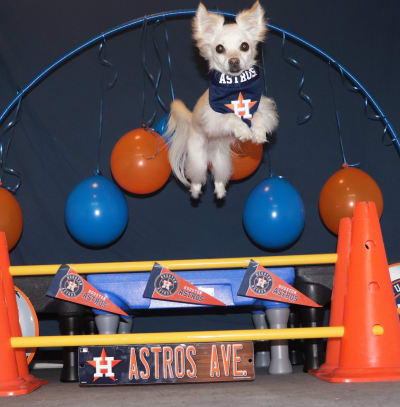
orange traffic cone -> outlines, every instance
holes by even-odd
[[[388,266],[376,208],[373,202],[361,202],[356,204],[352,224],[351,247],[347,288],[345,296],[343,324],[344,328],[344,335],[341,342],[339,365],[326,379],[331,382],[356,382],[389,381],[400,380],[400,326],[391,284]]]
[[[342,218],[340,224],[339,229],[337,251],[338,258],[335,267],[334,280],[332,294],[329,326],[343,326],[344,303],[347,284],[347,279],[351,247],[351,229],[352,223],[350,218]],[[325,363],[317,369],[308,371],[312,374],[321,379],[328,380],[332,371],[339,366],[341,342],[341,338],[329,338],[327,342],[326,359]]]
[[[2,277],[0,273],[0,366],[4,366],[0,371],[0,396],[7,396],[20,394],[24,394],[25,385],[25,381],[21,378],[19,376],[15,355],[10,342],[11,334],[8,317],[7,307],[4,294]]]
[[[26,394],[31,392],[47,382],[48,381],[37,379],[29,374],[26,357],[25,349],[18,349],[14,350],[11,346],[11,337],[17,336],[21,336],[21,331],[19,323],[19,317],[12,277],[9,272],[9,256],[5,234],[0,231],[0,366],[5,367],[0,370],[0,396],[9,396]]]

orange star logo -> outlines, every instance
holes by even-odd
[[[250,120],[252,119],[252,115],[250,114],[250,110],[256,103],[257,105],[257,101],[252,101],[249,99],[244,99],[244,98],[241,92],[240,92],[238,96],[238,100],[234,101],[231,101],[231,104],[225,104],[226,108],[227,107],[234,112],[237,116],[241,117],[245,116],[243,117]]]
[[[94,359],[86,362],[96,369],[94,376],[93,382],[104,376],[108,377],[114,381],[116,380],[114,374],[111,369],[116,365],[122,361],[120,360],[116,360],[112,357],[107,357],[106,353],[103,347],[100,357],[92,358]]]

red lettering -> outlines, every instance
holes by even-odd
[[[155,379],[159,379],[159,355],[161,351],[161,347],[159,346],[155,346],[157,347],[151,347],[151,352],[155,353],[154,354],[154,368],[155,372],[154,373]]]
[[[211,352],[210,371],[210,377],[215,377],[213,376],[220,377],[220,371],[218,357],[217,347],[214,343],[212,346]]]
[[[175,368],[175,374],[177,378],[183,378],[185,374],[185,352],[183,346],[179,345],[177,346],[176,346],[174,350]]]
[[[171,347],[166,345],[163,349],[163,375],[164,379],[167,379],[169,373],[170,378],[174,378],[172,367],[173,355],[173,351]],[[169,356],[166,356],[168,352]]]
[[[139,377],[137,366],[137,362],[136,357],[135,348],[131,348],[130,356],[129,369],[129,380],[133,380],[132,379],[134,375],[136,381]]]
[[[140,377],[143,379],[148,379],[150,375],[150,370],[149,365],[144,355],[145,353],[147,358],[149,355],[149,349],[146,347],[142,347],[140,350],[140,360],[142,363],[145,369],[145,372],[141,371],[140,373]]]
[[[225,377],[230,375],[230,362],[232,346],[231,344],[226,345],[226,349],[225,346],[225,344],[222,344],[221,347],[222,358],[224,370]]]
[[[195,356],[196,354],[196,349],[193,345],[189,345],[186,349],[186,357],[188,361],[191,366],[191,370],[187,370],[186,373],[188,377],[193,378],[197,376],[197,367],[194,360],[193,361],[192,355]]]
[[[243,344],[233,344],[232,347],[232,356],[233,372],[233,376],[247,376],[247,371],[245,370],[238,370],[238,365],[241,361],[241,357],[237,355],[237,351],[243,350]]]

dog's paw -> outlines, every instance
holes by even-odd
[[[273,116],[269,119],[271,120],[266,121],[264,129],[267,134],[272,134],[276,129],[278,125],[278,121],[277,116]]]
[[[225,184],[222,182],[215,182],[214,184],[215,188],[214,192],[215,192],[217,199],[223,199],[226,195],[226,191]]]
[[[252,133],[249,127],[245,124],[243,125],[245,126],[239,126],[235,129],[234,134],[237,139],[243,142],[247,141],[252,139],[253,137]]]
[[[193,199],[198,199],[201,193],[202,185],[203,184],[197,183],[192,183],[190,189],[191,195]]]
[[[266,132],[263,126],[253,126],[252,129],[252,141],[257,144],[262,144],[266,142],[267,142]]]
[[[266,135],[272,134],[276,129],[278,125],[278,115],[276,109],[275,102],[271,99],[264,97],[262,97],[258,110],[253,116],[252,125],[252,130],[256,140],[261,143],[266,141]]]
[[[224,127],[228,133],[233,134],[234,137],[241,141],[249,141],[252,137],[252,133],[249,127],[237,116],[233,113],[229,113],[224,116]]]

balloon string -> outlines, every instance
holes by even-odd
[[[304,71],[298,61],[292,57],[288,57],[285,52],[286,38],[286,34],[282,32],[282,45],[281,49],[282,51],[282,56],[285,61],[296,68],[300,73],[301,77],[298,88],[298,94],[300,98],[308,104],[309,108],[309,113],[303,117],[297,116],[297,124],[303,124],[310,120],[312,116],[313,108],[312,100],[310,96],[306,94],[303,90],[305,79]]]
[[[268,173],[269,173],[268,177],[273,177],[274,175],[273,171],[272,170],[272,164],[271,155],[269,150],[269,146],[266,147],[266,152],[268,160]]]
[[[161,20],[157,20],[154,25],[153,28],[152,36],[152,40],[155,52],[159,65],[159,70],[157,74],[155,82],[153,83],[154,91],[154,98],[157,100],[164,112],[165,112],[169,111],[164,102],[159,94],[159,87],[161,78],[163,73],[162,66],[162,60],[156,38],[156,29],[159,25]]]
[[[111,81],[105,84],[103,80],[101,80],[101,92],[99,108],[99,120],[98,135],[97,158],[97,164],[96,169],[94,172],[95,175],[101,175],[100,167],[101,155],[101,149],[103,134],[103,123],[104,101],[104,97],[106,92],[114,87],[117,81],[118,77],[118,72],[114,68],[113,64],[105,58],[106,41],[104,37],[99,46],[98,53],[98,60],[101,65],[105,67],[113,70],[113,76]]]
[[[175,101],[175,95],[173,82],[172,77],[172,67],[171,56],[169,48],[169,37],[168,35],[166,19],[163,17],[164,38],[164,42],[167,58],[167,68],[169,84],[170,95],[171,101]],[[167,137],[165,131],[164,134],[160,134],[163,138],[166,143],[161,149],[161,151],[171,145],[173,137],[173,133]],[[169,109],[163,109],[168,115],[167,120],[169,120]],[[160,61],[160,67],[161,65],[161,59]]]
[[[160,141],[157,136],[157,133],[152,130],[151,126],[156,116],[157,108],[153,113],[150,119],[146,121],[145,118],[146,94],[146,79],[149,80],[154,89],[154,97],[158,100],[162,107],[166,107],[158,93],[158,88],[162,73],[161,64],[161,59],[158,47],[155,38],[155,27],[153,30],[153,43],[160,65],[160,69],[155,80],[153,75],[148,68],[146,61],[147,19],[145,15],[141,32],[141,48],[142,56],[143,78],[142,108],[142,128],[147,132],[153,136],[157,144],[156,152],[151,156],[147,157],[142,154],[137,154],[147,160],[154,159],[163,149],[167,148],[167,145],[160,147]],[[158,24],[159,20],[155,23]]]
[[[160,140],[158,133],[156,133],[153,129],[149,128],[146,124],[143,124],[142,127],[145,131],[152,135],[155,141],[156,141],[157,147],[155,153],[151,156],[147,157],[143,154],[137,154],[137,155],[142,157],[147,160],[150,160],[156,158],[158,154],[162,151],[167,147],[166,145],[160,146],[160,142],[162,139]]]
[[[265,95],[268,95],[266,68],[265,60],[264,56],[265,54],[263,45],[261,45],[261,58],[263,77],[263,82]],[[268,176],[271,177],[273,176],[272,166],[271,155],[269,150],[269,146],[265,147],[266,152],[268,161]]]
[[[141,31],[141,48],[142,56],[143,76],[143,80],[142,101],[142,127],[146,126],[144,116],[145,118],[145,111],[146,99],[145,95],[146,89],[146,70],[145,66],[146,62],[145,45],[146,40],[147,20],[147,16],[144,16],[144,18]]]
[[[155,76],[151,73],[147,65],[146,59],[147,21],[146,16],[142,25],[141,40],[142,59],[143,73],[143,83],[142,106],[142,123],[144,127],[151,127],[155,119],[157,112],[156,108],[149,120],[145,121],[146,93],[146,78],[150,83],[154,92],[154,100],[158,102],[163,110],[166,112],[169,111],[164,102],[159,94],[159,87],[161,79],[163,73],[162,66],[161,56],[158,44],[156,38],[155,33],[158,26],[161,20],[156,21],[153,27],[152,36],[152,41],[154,49],[159,65],[159,70]]]
[[[150,119],[147,122],[145,119],[146,95],[146,78],[148,78],[152,84],[154,82],[154,78],[150,71],[148,70],[146,62],[146,58],[147,22],[147,16],[145,16],[144,19],[141,32],[141,48],[142,56],[143,78],[143,82],[142,105],[142,128],[150,127],[153,122],[155,118],[156,112],[154,112]]]
[[[386,136],[389,136],[387,132],[388,128],[388,120],[384,114],[385,113],[379,114],[370,114],[369,112],[372,108],[369,103],[368,98],[364,95],[364,113],[368,120],[380,121],[384,124],[384,128],[382,136],[381,141],[384,146],[390,146],[396,141],[394,137],[390,138],[390,143],[385,143]],[[356,86],[349,83],[349,82],[346,78],[343,68],[340,66],[338,66],[341,76],[342,80],[342,84],[349,90],[356,93],[360,93],[360,89]]]
[[[263,43],[260,48],[261,58],[262,67],[263,75],[263,80],[264,94],[267,95],[268,93],[266,77],[266,66],[264,56],[264,50]]]
[[[381,141],[384,146],[391,146],[395,141],[394,137],[391,137],[390,139],[390,143],[385,143],[386,134],[387,135],[388,135],[387,131],[388,127],[387,123],[386,123],[384,128],[382,136]]]
[[[338,67],[340,73],[343,86],[347,88],[347,90],[357,93],[361,92],[360,91],[360,90],[357,86],[350,84],[346,78],[342,67]],[[368,98],[365,97],[364,102],[364,112],[367,118],[373,120],[380,120],[383,118],[379,115],[370,115],[368,111],[369,104],[368,102]]]
[[[164,26],[164,39],[167,56],[167,63],[169,80],[170,84],[170,88],[171,100],[174,101],[175,97],[174,88],[172,78],[172,68],[171,57],[169,47],[169,38],[167,29],[167,25],[165,17],[164,17],[163,21],[164,23],[163,28]]]
[[[336,96],[335,91],[332,80],[331,73],[331,63],[332,62],[328,61],[328,77],[329,83],[331,90],[332,100],[334,108],[338,134],[341,154],[342,155],[343,167],[351,167],[360,165],[358,164],[360,163],[354,164],[348,164],[345,153],[341,127],[340,116],[339,109],[338,111]]]
[[[22,177],[21,173],[12,168],[6,166],[6,162],[11,143],[15,130],[14,126],[18,123],[21,104],[22,99],[22,95],[20,95],[17,106],[15,110],[15,114],[13,119],[9,121],[5,128],[3,132],[2,140],[0,143],[0,166],[1,172],[0,181],[0,185],[11,193],[15,194],[20,187],[22,182]],[[13,176],[17,178],[17,183],[12,187],[3,185],[3,179],[5,174]],[[6,135],[12,128],[12,130],[7,139]],[[17,96],[20,94],[17,92]]]

